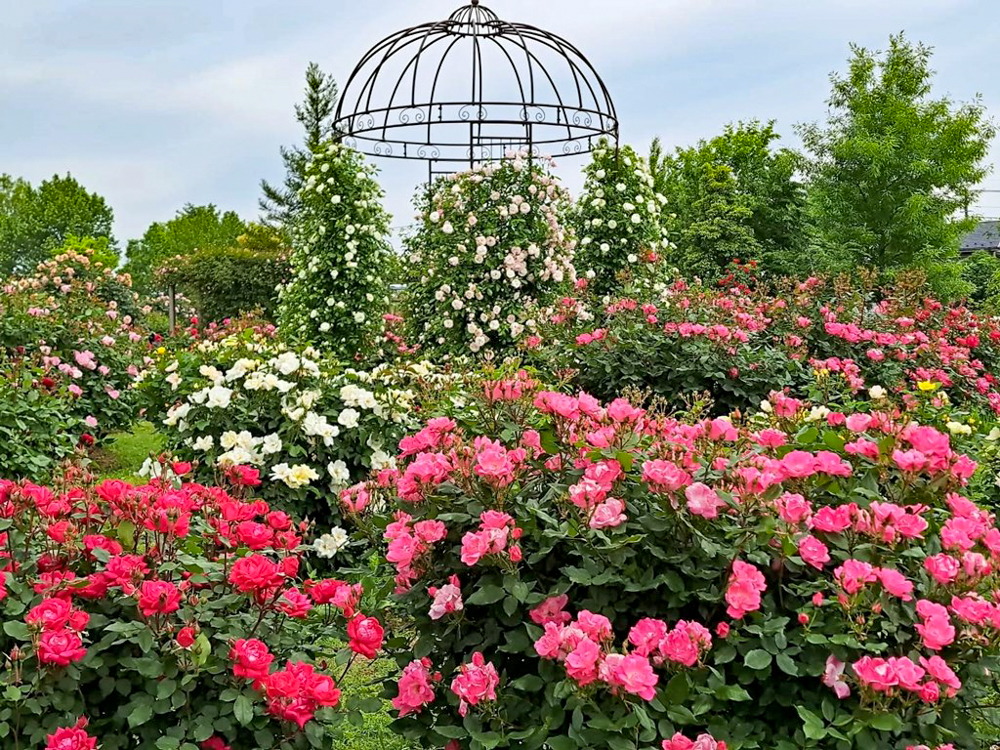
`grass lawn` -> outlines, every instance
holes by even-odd
[[[134,482],[141,481],[138,472],[146,458],[161,451],[164,445],[164,438],[151,423],[143,421],[136,424],[131,432],[113,433],[111,441],[94,451],[92,456],[96,473],[99,479],[121,479]]]
[[[339,736],[334,737],[332,746],[333,750],[415,750],[416,746],[396,735],[389,729],[391,705],[389,701],[383,701],[383,708],[379,713],[366,714],[363,724],[358,726],[345,722],[340,725]],[[380,695],[381,689],[377,681],[397,668],[391,659],[381,659],[373,661],[358,658],[343,682],[339,685],[345,697],[354,696],[361,698],[376,697]]]

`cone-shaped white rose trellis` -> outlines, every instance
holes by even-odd
[[[575,211],[573,224],[578,237],[576,267],[580,277],[588,279],[588,286],[602,294],[621,287],[622,283],[652,278],[669,244],[660,216],[667,199],[655,191],[647,163],[626,145],[617,150],[605,138],[593,152],[593,160],[585,169],[586,181]]]
[[[459,355],[508,350],[533,333],[535,309],[575,279],[573,264],[574,238],[562,223],[571,202],[566,192],[539,160],[520,155],[506,162],[485,164],[439,181],[432,196],[421,201],[421,223],[409,242],[408,307],[414,336],[426,350]]]
[[[388,281],[384,275],[392,259],[392,250],[387,240],[391,218],[380,203],[384,193],[375,178],[376,169],[365,163],[361,154],[337,143],[326,143],[317,150],[307,168],[305,184],[301,192],[302,211],[295,221],[292,260],[293,278],[280,292],[279,318],[283,331],[290,336],[351,357],[377,334],[388,299]]]

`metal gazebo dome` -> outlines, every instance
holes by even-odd
[[[373,156],[426,160],[430,177],[482,162],[506,158],[512,149],[556,157],[589,152],[596,137],[607,136],[617,145],[619,127],[616,111],[607,88],[592,65],[576,47],[560,37],[529,25],[503,21],[492,11],[473,0],[443,21],[424,24],[395,33],[378,43],[363,56],[346,83],[338,105],[335,126],[347,145]]]

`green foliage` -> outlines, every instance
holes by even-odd
[[[300,193],[301,206],[293,224],[292,280],[281,287],[279,317],[283,334],[350,358],[364,351],[381,330],[381,315],[387,310],[389,289],[386,274],[394,254],[388,242],[391,218],[382,205],[383,192],[375,178],[376,170],[358,153],[335,142],[327,142],[317,149],[306,166],[306,181]]]
[[[801,165],[801,155],[789,149],[773,147],[779,137],[772,123],[764,124],[753,121],[727,125],[723,134],[689,148],[678,148],[674,155],[666,154],[657,139],[651,147],[650,160],[656,189],[668,198],[667,225],[678,248],[676,259],[682,271],[688,272],[691,263],[710,279],[733,258],[758,260],[762,273],[776,275],[806,269],[803,251],[807,243],[804,218],[805,190],[795,176]],[[698,260],[706,249],[715,261]]]
[[[127,247],[127,261],[122,269],[131,275],[135,288],[144,293],[162,292],[166,290],[154,272],[169,259],[188,256],[198,250],[224,249],[234,247],[238,239],[246,230],[246,226],[236,213],[230,211],[222,213],[214,205],[198,206],[187,204],[170,221],[153,223],[140,239],[130,240]]]
[[[432,195],[418,193],[416,200],[421,222],[407,242],[409,264],[405,306],[413,337],[425,350],[447,355],[490,354],[509,352],[521,338],[531,334],[541,309],[576,277],[572,263],[575,240],[563,224],[571,205],[567,194],[541,161],[520,153],[516,158],[482,166],[437,181]]]
[[[624,283],[655,276],[655,268],[662,260],[669,244],[661,216],[662,205],[666,200],[653,190],[653,180],[645,161],[629,146],[614,147],[603,138],[592,152],[592,161],[585,169],[586,183],[570,220],[579,239],[574,263],[579,275],[588,279],[589,285],[598,295],[620,290]]]
[[[691,202],[690,221],[679,227],[676,236],[676,248],[672,258],[676,266],[686,275],[699,277],[707,281],[715,281],[733,260],[757,260],[761,252],[748,223],[752,215],[752,211],[738,192],[735,177],[728,166],[703,162],[696,186],[697,197]]]
[[[982,304],[993,295],[995,288],[1000,282],[1000,258],[988,251],[978,251],[961,261],[961,278],[973,289],[969,295],[970,301],[976,304]]]
[[[73,454],[79,437],[86,429],[78,415],[74,414],[73,399],[64,385],[57,390],[45,388],[41,381],[45,374],[43,370],[25,361],[5,361],[0,355],[0,465],[3,477],[29,477],[41,479],[50,475],[61,462]]]
[[[942,265],[955,259],[959,238],[975,225],[972,219],[956,218],[958,212],[975,194],[975,187],[986,173],[984,161],[995,130],[979,100],[960,105],[930,96],[933,73],[929,66],[931,49],[921,44],[912,44],[902,34],[891,37],[888,50],[881,53],[854,46],[846,76],[833,75],[828,122],[801,126],[800,133],[811,157],[808,167],[810,179],[809,210],[818,243],[829,256],[845,268],[862,265],[887,269],[918,265],[932,269],[932,275],[945,273],[944,285],[952,278]]]
[[[262,196],[258,203],[263,219],[269,226],[290,228],[301,207],[301,191],[305,182],[307,164],[311,161],[313,152],[325,142],[337,136],[332,124],[338,99],[337,85],[332,77],[324,73],[315,62],[310,62],[307,68],[304,101],[294,107],[296,118],[305,131],[304,146],[281,147],[281,155],[287,173],[282,185],[272,185],[265,180],[261,182]]]
[[[0,277],[29,271],[51,255],[53,251],[73,236],[103,238],[106,242],[105,251],[107,258],[117,264],[117,251],[112,233],[113,212],[103,197],[89,191],[68,173],[65,177],[55,175],[34,188],[27,181],[2,174],[0,178]]]
[[[202,324],[238,317],[242,313],[258,311],[266,318],[273,319],[277,305],[277,286],[289,278],[290,269],[287,250],[259,251],[238,246],[229,248],[207,248],[169,262],[161,270],[163,282],[181,289],[193,305]]]

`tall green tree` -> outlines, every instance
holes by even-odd
[[[741,229],[731,226],[723,235],[733,237],[749,235],[754,242],[734,257],[758,259],[762,269],[773,274],[792,273],[801,269],[806,245],[805,191],[799,176],[803,158],[794,150],[775,147],[779,137],[772,124],[753,121],[726,125],[724,133],[689,148],[679,148],[672,154],[666,152],[658,138],[654,141],[649,154],[655,189],[667,197],[666,215],[671,237],[682,255],[690,255],[689,250],[681,247],[684,234],[702,236],[699,230],[691,232],[691,227],[700,224],[703,228],[717,222],[725,214],[727,224],[739,224]],[[701,214],[707,207],[713,212],[711,216]],[[722,172],[707,166],[726,168]]]
[[[156,271],[165,260],[178,256],[186,256],[198,250],[231,248],[237,244],[237,239],[246,232],[246,225],[235,212],[229,211],[221,213],[215,205],[197,206],[187,204],[170,221],[153,223],[139,239],[130,240],[127,246],[127,261],[122,269],[132,275],[134,288],[142,292],[162,291],[162,285],[156,280]]]
[[[738,183],[731,169],[727,166],[706,161],[698,165],[700,171],[689,208],[688,221],[679,226],[675,238],[676,250],[673,256],[679,269],[686,275],[699,277],[706,281],[714,281],[722,275],[730,262],[737,258],[743,261],[759,259],[761,250],[750,223],[754,213],[745,199],[739,194]]]
[[[912,43],[902,34],[890,37],[889,49],[878,53],[853,45],[846,75],[833,74],[827,122],[798,126],[809,155],[809,213],[819,247],[846,267],[862,265],[891,269],[918,265],[937,275],[959,273],[954,263],[960,238],[976,221],[964,218],[960,210],[977,192],[975,187],[988,172],[984,162],[995,131],[979,98],[963,105],[932,96],[931,48]]]
[[[24,180],[0,174],[0,276],[23,272],[31,269],[64,243],[70,236],[106,238],[110,249],[117,255],[116,245],[113,235],[114,212],[102,196],[89,191],[68,173],[65,177],[56,175],[34,187]]]
[[[269,225],[288,227],[301,207],[300,192],[304,184],[306,167],[314,151],[336,134],[333,124],[338,100],[338,88],[332,76],[324,73],[316,63],[310,62],[305,73],[306,81],[303,101],[295,106],[296,119],[303,127],[305,134],[303,146],[281,147],[281,154],[286,170],[284,182],[279,185],[273,185],[265,180],[261,182],[262,196],[259,202],[262,220]]]

